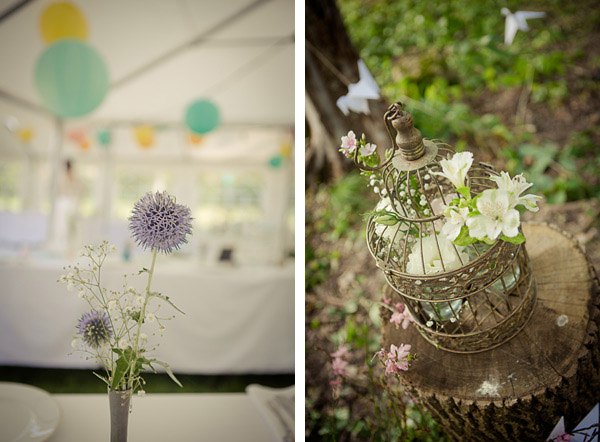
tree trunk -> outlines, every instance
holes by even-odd
[[[404,330],[387,325],[384,330],[384,347],[388,349],[390,344],[409,343],[416,358],[409,370],[400,376],[401,381],[432,414],[453,441],[544,441],[561,416],[565,416],[565,429],[570,432],[600,399],[600,304],[597,278],[585,255],[577,244],[564,233],[543,224],[524,224],[527,250],[531,259],[532,270],[537,286],[537,302],[532,317],[520,333],[500,347],[477,354],[456,354],[437,349],[422,338],[414,326]],[[385,388],[395,389],[394,383]]]
[[[382,100],[369,100],[371,115],[356,114],[352,112],[347,117],[336,106],[337,99],[348,92],[348,83],[356,83],[359,79],[357,62],[359,57],[347,33],[339,11],[334,0],[309,0],[306,4],[306,32],[305,67],[308,138],[305,160],[307,186],[315,182],[339,178],[346,171],[352,168],[351,162],[343,157],[338,151],[341,136],[353,129],[358,136],[364,132],[368,139],[384,149],[389,142],[382,118],[388,105]]]

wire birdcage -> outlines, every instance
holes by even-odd
[[[536,289],[525,247],[499,240],[491,244],[477,243],[462,247],[456,245],[439,232],[444,222],[443,209],[456,196],[456,190],[450,181],[436,173],[443,171],[439,162],[455,153],[448,144],[424,139],[413,124],[412,116],[399,103],[391,105],[383,117],[392,142],[392,154],[379,167],[370,167],[358,163],[357,152],[354,156],[355,163],[364,171],[379,171],[380,177],[378,184],[381,198],[375,211],[393,212],[397,221],[394,225],[379,224],[377,214],[370,216],[367,225],[367,243],[370,252],[383,272],[389,286],[397,292],[412,315],[418,330],[427,341],[444,350],[461,353],[475,353],[499,346],[517,334],[532,314],[536,298]],[[498,175],[492,166],[479,162],[471,167],[466,178],[468,187],[476,194],[495,185],[489,176]]]

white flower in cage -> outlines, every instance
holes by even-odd
[[[410,225],[406,223],[401,221],[392,226],[377,223],[375,226],[375,234],[380,237],[388,241],[392,241],[394,238],[398,240],[404,236],[398,234],[400,233],[406,233],[409,229]],[[393,206],[389,197],[383,197],[378,203],[375,209],[378,212],[383,211],[390,212],[394,212]]]
[[[458,189],[464,188],[467,174],[473,162],[473,156],[471,152],[463,152],[459,153],[455,153],[451,159],[446,159],[440,160],[440,165],[442,168],[442,172],[431,172],[435,175],[442,176],[446,178]]]
[[[540,196],[531,194],[520,196],[523,192],[530,188],[533,184],[526,181],[522,174],[517,175],[511,179],[510,175],[506,172],[502,171],[499,176],[497,175],[491,175],[489,178],[497,184],[499,190],[507,192],[509,196],[509,203],[512,209],[513,208],[518,205],[523,205],[528,210],[534,212],[538,212],[537,201],[542,199]]]
[[[463,207],[461,208],[453,206],[448,206],[444,211],[444,215],[446,219],[445,223],[441,229],[441,233],[447,237],[450,241],[454,241],[459,235],[462,228],[465,224],[469,213],[468,207]]]
[[[496,240],[501,233],[510,238],[517,236],[519,232],[520,220],[519,212],[511,207],[510,202],[510,198],[507,192],[497,189],[487,189],[481,193],[476,203],[477,208],[480,214],[468,218],[466,222],[471,237],[481,240],[488,238],[490,240]]]
[[[464,252],[462,247],[456,246],[443,235],[437,236],[431,235],[418,239],[411,249],[406,268],[406,272],[410,274],[433,274],[456,269],[467,263],[469,260],[468,255]]]

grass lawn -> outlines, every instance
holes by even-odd
[[[178,392],[187,393],[214,392],[222,393],[233,392],[244,392],[247,385],[255,383],[272,387],[285,387],[294,384],[294,374],[276,374],[262,375],[254,374],[232,375],[176,375],[184,387],[181,388],[174,384],[166,374],[155,374],[149,373],[144,375],[146,382],[146,392],[151,393],[174,393]],[[93,375],[92,370],[35,368],[27,367],[0,366],[0,381],[9,382],[17,382],[36,386],[52,393],[106,393],[106,387],[100,380]]]

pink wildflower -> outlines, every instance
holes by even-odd
[[[407,371],[409,367],[409,361],[411,345],[406,344],[402,344],[398,347],[391,343],[389,353],[382,349],[376,354],[385,365],[385,374],[394,374],[399,373],[402,371]]]
[[[345,376],[346,374],[346,368],[348,364],[348,362],[340,358],[334,358],[332,362],[332,367],[334,375],[339,376]]]
[[[348,346],[346,345],[342,345],[333,353],[331,353],[331,357],[336,358],[344,358],[348,356],[349,356]]]
[[[374,153],[376,149],[377,146],[374,144],[370,143],[366,143],[365,145],[360,148],[360,154],[363,156],[368,156]]]
[[[390,305],[391,303],[391,298],[390,298],[385,295],[384,295],[382,299],[382,302],[386,305]]]
[[[357,142],[356,137],[353,131],[349,131],[347,136],[341,136],[341,146],[340,150],[346,157],[350,157],[352,153],[356,150],[357,146]]]
[[[397,329],[400,325],[403,329],[407,329],[410,323],[414,321],[410,313],[403,303],[396,303],[394,307],[394,311],[390,319],[390,323],[395,324]]]

